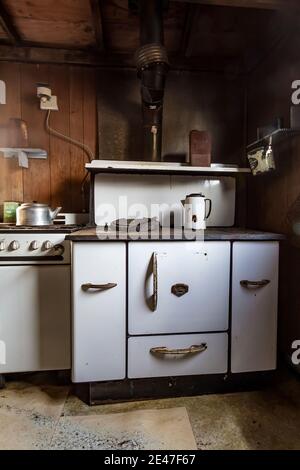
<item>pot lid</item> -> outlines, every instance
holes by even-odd
[[[197,197],[205,197],[205,195],[201,193],[193,193],[188,195],[187,194],[186,198]]]
[[[29,207],[27,208],[32,207],[44,208],[48,208],[50,207],[46,204],[40,203],[38,203],[34,201],[33,202],[27,203],[23,203],[22,202],[21,207]]]

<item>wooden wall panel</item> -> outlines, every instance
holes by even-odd
[[[50,149],[51,157],[50,161],[51,175],[51,205],[54,207],[59,206],[63,206],[65,211],[71,212],[71,181],[70,177],[71,173],[70,160],[70,145],[64,140],[52,135],[50,137]],[[50,66],[49,80],[52,88],[57,96],[59,107],[59,112],[53,111],[50,118],[50,126],[65,135],[70,135],[70,94],[66,91],[70,89],[70,83],[69,70],[61,66]]]
[[[94,98],[97,93],[97,89],[96,74],[95,70],[88,68],[84,69],[83,81],[84,79],[84,95],[83,112],[84,134],[84,142],[91,150],[96,155],[98,147],[96,137],[98,132],[97,113],[97,100]]]
[[[49,152],[49,160],[30,160],[28,169],[20,170],[15,160],[5,161],[0,157],[1,165],[11,165],[15,168],[5,172],[2,167],[0,178],[1,186],[0,201],[13,198],[22,201],[30,201],[35,200],[63,206],[63,211],[80,211],[88,206],[86,197],[84,202],[80,190],[80,185],[85,173],[84,168],[85,154],[79,149],[53,136],[49,136],[45,129],[45,121],[46,113],[39,110],[39,104],[36,95],[36,81],[48,81],[54,93],[58,96],[59,112],[53,112],[51,116],[51,125],[57,130],[85,142],[93,152],[97,154],[96,69],[63,65],[38,65],[1,63],[1,77],[7,78],[8,90],[17,89],[14,93],[8,92],[8,104],[0,108],[2,122],[7,124],[10,117],[21,117],[28,123],[29,145],[46,148]],[[194,75],[182,72],[178,74],[172,72],[168,78],[165,103],[164,140],[164,153],[177,153],[186,152],[188,147],[188,132],[192,127],[213,129],[214,152],[213,161],[240,162],[243,143],[243,83],[239,80],[207,73]],[[102,105],[99,111],[100,122],[101,158],[120,158],[116,148],[120,139],[124,137],[124,147],[119,145],[122,158],[139,158],[141,112],[139,92],[139,83],[134,72],[115,70],[110,72],[99,71],[101,101]],[[137,125],[128,127],[131,118]],[[122,78],[130,74],[129,82]],[[134,96],[130,93],[134,87]],[[15,185],[9,182],[13,178]],[[177,97],[174,103],[173,95]]]
[[[80,191],[81,182],[85,174],[84,165],[86,158],[84,152],[78,148],[54,136],[49,136],[45,128],[46,113],[39,110],[39,104],[36,94],[36,82],[48,82],[58,98],[59,112],[52,112],[51,119],[51,126],[57,130],[66,134],[89,145],[94,152],[96,151],[96,89],[95,70],[82,67],[8,63],[0,62],[0,78],[6,82],[7,90],[7,105],[0,105],[0,146],[11,146],[16,145],[9,140],[8,126],[10,118],[21,118],[26,121],[28,129],[28,146],[42,148],[50,152],[47,160],[30,160],[28,169],[20,168],[16,159],[4,159],[0,152],[0,207],[5,200],[30,201],[36,200],[42,202],[62,206],[64,211],[78,212],[88,208],[87,197],[84,201]],[[0,221],[2,216],[2,211],[0,211]]]
[[[253,228],[285,233],[288,241],[282,246],[280,260],[280,325],[279,332],[281,349],[288,357],[292,354],[291,345],[292,340],[300,338],[300,301],[299,294],[300,272],[300,234],[296,234],[294,230],[294,224],[300,221],[300,138],[289,139],[274,147],[277,170],[275,174],[270,174],[248,178],[248,204],[247,225]],[[275,117],[283,117],[285,127],[290,127],[291,85],[292,81],[300,78],[300,67],[298,56],[300,41],[300,34],[298,33],[281,44],[249,78],[248,95],[248,141],[254,140],[256,133],[256,128],[272,122]]]
[[[9,131],[9,122],[10,118],[21,118],[20,83],[20,66],[17,64],[10,64],[6,65],[0,62],[0,77],[6,84],[6,105],[0,105],[0,147],[5,147],[12,144],[12,137]],[[14,200],[18,200],[22,199],[23,189],[22,170],[20,169],[16,160],[14,159],[5,159],[0,152],[0,205],[3,201]]]
[[[22,117],[28,125],[28,143],[30,147],[45,149],[48,153],[50,148],[49,143],[50,141],[49,134],[45,132],[45,113],[40,112],[39,103],[35,91],[37,82],[48,83],[49,77],[49,67],[45,65],[23,64],[21,68],[21,99]],[[24,196],[24,201],[38,201],[42,203],[50,204],[51,200],[50,189],[50,159],[42,160],[30,161],[28,170],[23,171]]]
[[[70,136],[73,138],[84,142],[83,110],[84,92],[83,70],[80,68],[72,68],[70,71]],[[80,188],[84,175],[85,154],[83,150],[76,146],[70,145],[70,168],[71,190],[71,207],[77,207],[82,205],[82,195],[81,191],[74,191],[73,188]]]
[[[167,77],[164,100],[162,156],[167,158],[188,157],[189,151],[189,132],[194,129],[201,130],[208,130],[212,136],[212,161],[218,163],[234,163],[241,164],[241,158],[243,154],[244,136],[244,80],[233,75],[225,75],[208,72],[199,73],[182,71],[180,72],[170,71]],[[123,70],[99,70],[98,108],[99,122],[99,150],[100,158],[107,158],[123,160],[141,160],[143,155],[142,148],[142,126],[140,84],[135,71]]]
[[[95,95],[89,90],[98,90],[97,89],[97,79],[96,81],[97,72],[94,70],[89,68],[85,68],[83,77],[84,83],[84,93],[83,112],[84,134],[84,142],[90,149],[94,155],[98,154],[98,128],[97,105],[97,99],[95,99]],[[83,202],[86,210],[88,210],[89,190],[88,179],[84,186],[84,198]],[[88,161],[87,156],[85,156],[85,161]]]

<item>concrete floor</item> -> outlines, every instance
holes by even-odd
[[[181,439],[184,447],[193,449],[196,441],[197,448],[202,450],[227,449],[300,449],[300,378],[289,372],[284,372],[273,386],[257,391],[220,395],[212,395],[155,400],[95,406],[90,408],[69,392],[69,387],[42,386],[37,383],[22,383],[10,382],[6,390],[0,391],[0,421],[8,423],[10,427],[0,426],[0,448],[70,448],[70,441],[65,445],[65,436],[70,430],[70,422],[74,433],[74,424],[84,420],[103,430],[106,414],[110,423],[117,419],[132,415],[130,412],[141,412],[134,415],[135,422],[149,423],[149,414],[151,409],[152,418],[163,413],[155,413],[155,410],[164,410],[165,415],[164,422],[169,420],[173,429],[186,426],[184,434],[188,436],[190,424],[192,429],[190,440],[185,441],[178,435],[175,447]],[[160,444],[153,440],[151,445],[151,425],[147,432],[147,442],[139,442],[138,435],[140,428],[134,431],[137,437],[129,449],[154,448],[155,443],[163,448],[170,441]],[[124,448],[124,439],[118,443],[107,440],[107,449]],[[100,440],[98,432],[96,448],[104,448],[103,433]],[[29,428],[32,422],[38,423],[40,427]],[[95,433],[91,442],[86,448],[93,448]],[[158,422],[152,426],[161,427]],[[56,434],[53,442],[53,434],[56,429]],[[42,428],[39,421],[42,417]]]

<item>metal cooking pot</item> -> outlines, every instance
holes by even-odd
[[[48,205],[34,202],[32,203],[25,203],[19,206],[16,211],[16,225],[34,226],[38,226],[51,225],[56,216],[62,208],[60,207],[56,208],[55,210],[51,210]]]

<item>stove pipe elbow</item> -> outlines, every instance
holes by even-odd
[[[136,52],[135,57],[138,75],[141,81],[142,114],[143,128],[143,160],[161,161],[162,131],[163,100],[166,76],[169,68],[167,53],[164,46],[163,29],[163,6],[164,2],[160,0],[140,0],[139,5],[140,27],[140,38],[141,46]]]

